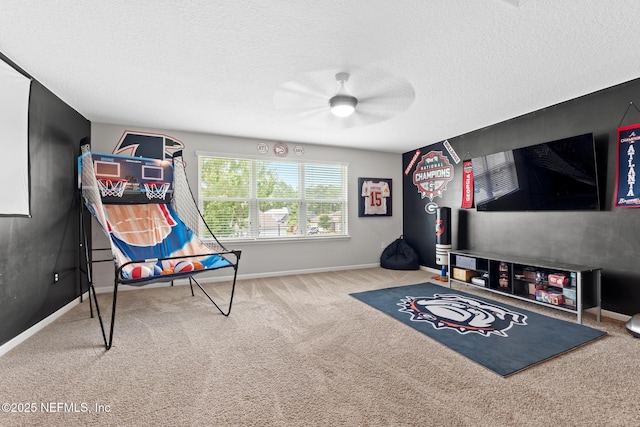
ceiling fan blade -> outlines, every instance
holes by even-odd
[[[281,85],[277,92],[282,92],[289,93],[294,95],[307,96],[325,99],[327,98],[327,93],[306,84],[302,82],[296,81],[288,81]]]
[[[377,106],[385,109],[389,111],[398,113],[404,111],[410,107],[415,99],[415,91],[409,82],[401,78],[396,77],[394,78],[387,78],[382,81],[373,82],[360,90],[358,93],[360,103],[369,107]]]
[[[311,109],[295,111],[291,111],[289,115],[298,119],[304,120],[310,118],[312,118],[318,115],[327,113],[327,108],[329,108],[325,106],[321,106],[323,107],[319,107]]]
[[[411,84],[406,80],[375,68],[341,70],[327,69],[304,73],[281,85],[274,93],[273,102],[276,109],[302,125],[317,127],[341,129],[357,126],[361,126],[388,120],[409,108],[415,98],[415,92]],[[355,113],[348,117],[335,117],[329,110],[329,100],[341,88],[336,76],[339,73],[349,73],[349,79],[345,81],[343,90],[358,99]]]
[[[304,114],[299,114],[293,117],[297,124],[312,128],[321,129],[344,129],[376,123],[387,120],[393,116],[388,114],[384,115],[373,112],[357,112],[348,117],[337,117],[331,114],[329,109],[323,109],[311,111]]]
[[[281,111],[284,115],[294,114],[300,112],[321,108],[328,108],[328,102],[325,97],[306,95],[286,90],[279,89],[274,93],[273,100],[273,104],[276,110]]]
[[[391,116],[396,115],[405,111],[411,106],[416,96],[412,93],[410,94],[380,95],[380,96],[365,98],[360,100],[358,106],[358,111],[365,112],[387,114]]]
[[[389,110],[382,107],[365,108],[364,106],[356,113],[360,116],[366,116],[369,118],[365,120],[369,121],[373,120],[382,121],[387,120],[393,117],[397,114],[396,111]]]
[[[273,105],[278,110],[288,114],[292,111],[302,111],[300,110],[328,107],[328,100],[335,92],[335,81],[330,89],[319,84],[312,79],[305,77],[299,77],[298,79],[283,83],[274,93],[273,98]]]
[[[321,110],[315,110],[306,114],[296,116],[296,124],[297,124],[311,128],[320,129],[343,129],[352,126],[349,121],[344,120],[331,114],[327,107]]]

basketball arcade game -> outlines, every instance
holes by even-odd
[[[236,284],[237,272],[241,250],[228,250],[221,244],[207,225],[197,206],[188,184],[181,152],[175,154],[172,161],[91,152],[89,145],[84,145],[78,162],[79,178],[83,202],[81,206],[92,214],[108,238],[115,268],[113,303],[110,331],[108,340],[100,312],[93,282],[87,246],[87,231],[81,223],[82,242],[85,246],[89,292],[93,295],[106,349],[110,350],[113,340],[118,284],[142,286],[152,283],[173,281],[180,278],[188,278],[192,296],[194,282],[225,317],[230,314]],[[195,274],[231,267],[234,271],[227,311],[221,308],[194,277]],[[212,238],[204,241],[198,237],[198,231],[207,232]]]

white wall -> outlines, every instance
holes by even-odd
[[[379,258],[383,248],[402,234],[402,156],[398,154],[303,144],[288,143],[290,157],[295,157],[292,151],[294,145],[302,145],[305,151],[301,161],[327,161],[346,162],[349,166],[349,218],[349,239],[314,240],[299,242],[273,242],[223,243],[230,249],[241,249],[242,253],[237,277],[257,277],[374,266],[379,264]],[[261,156],[256,149],[259,142],[266,142],[272,150],[274,141],[270,141],[205,134],[97,123],[93,122],[91,135],[92,151],[111,153],[125,130],[160,133],[174,138],[185,144],[183,155],[187,165],[187,176],[197,198],[197,151],[211,153],[274,157],[273,151]],[[392,178],[392,217],[358,217],[358,205],[359,191],[357,187],[359,177]],[[96,263],[94,267],[94,282],[97,287],[110,287],[113,282],[113,263]],[[94,223],[93,231],[94,247],[107,247],[107,242],[98,226]],[[93,254],[95,260],[111,256],[107,252]],[[231,269],[222,269],[228,271],[224,274],[232,274]]]

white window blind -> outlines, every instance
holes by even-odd
[[[208,225],[218,239],[255,239],[314,238],[320,236],[347,235],[347,166],[343,164],[330,164],[232,158],[198,154],[199,170],[199,205]]]

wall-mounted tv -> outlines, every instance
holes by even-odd
[[[474,201],[478,211],[561,211],[600,210],[596,160],[593,133],[576,136],[479,157],[472,159],[474,179]]]

